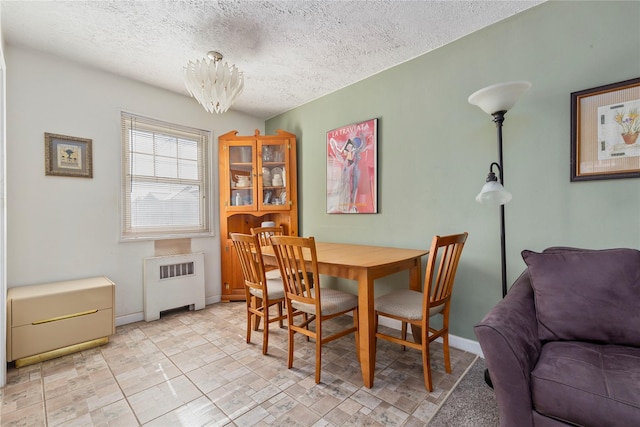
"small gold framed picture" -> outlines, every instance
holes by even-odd
[[[89,178],[93,178],[92,165],[92,140],[88,139],[49,133],[45,133],[45,175]]]

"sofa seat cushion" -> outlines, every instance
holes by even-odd
[[[541,341],[554,341],[558,340],[599,342],[605,344],[615,344],[640,347],[640,264],[640,251],[633,249],[611,249],[607,250],[592,250],[558,251],[539,253],[524,250],[521,254],[528,267],[534,295],[538,324],[538,336]]]
[[[607,345],[583,342],[558,341],[546,343],[542,348],[539,360],[531,374],[531,389],[534,409],[544,415],[584,426],[640,426],[640,348],[615,345]]]

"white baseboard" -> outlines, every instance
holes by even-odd
[[[116,327],[119,326],[144,320],[144,312],[135,313],[116,317],[115,322]],[[205,305],[209,305],[215,303],[219,303],[221,300],[221,295],[205,298]]]
[[[205,304],[208,305],[221,302],[221,296],[219,295],[216,296],[208,297],[205,298]]]
[[[115,326],[119,326],[144,320],[144,314],[142,311],[140,312],[127,315],[121,316],[116,317],[115,322]]]
[[[449,340],[450,346],[455,348],[469,352],[475,354],[480,357],[484,358],[481,348],[478,342],[476,341],[461,337],[449,334]]]

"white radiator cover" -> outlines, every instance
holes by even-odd
[[[187,254],[144,258],[144,315],[145,321],[159,320],[161,311],[187,306],[196,310],[203,309],[205,305],[204,253],[193,253]]]

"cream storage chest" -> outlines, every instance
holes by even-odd
[[[108,343],[108,337],[115,333],[115,284],[105,276],[82,279],[10,288],[7,295],[7,361],[15,361],[17,367],[26,365],[103,344]]]

